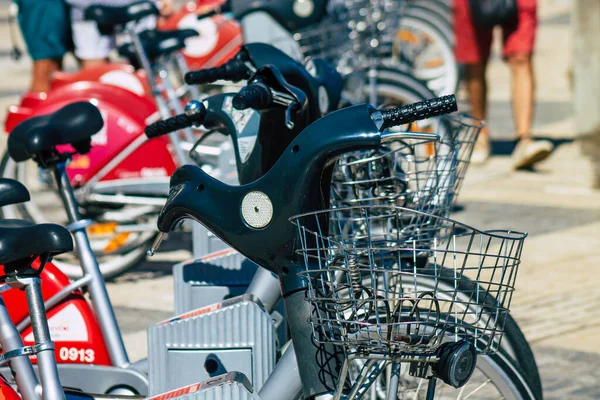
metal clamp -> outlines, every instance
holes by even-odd
[[[43,351],[48,350],[54,350],[55,348],[53,342],[47,342],[30,346],[26,346],[12,350],[6,352],[0,355],[0,366],[4,365],[14,358],[24,356],[30,356],[35,355]]]
[[[40,283],[41,279],[36,276],[30,276],[22,277],[17,275],[13,275],[6,278],[5,283],[12,288],[20,289],[24,289],[25,287],[34,283]]]
[[[94,222],[90,219],[84,219],[86,220],[82,220],[76,221],[66,226],[66,229],[70,232],[75,232],[79,230],[84,229],[92,225],[93,223]]]

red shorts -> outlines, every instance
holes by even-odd
[[[483,29],[475,26],[472,19],[469,6],[469,0],[454,0],[455,48],[455,55],[458,62],[464,64],[474,64],[486,62],[489,57],[493,38],[493,29]],[[533,54],[537,24],[537,0],[518,0],[518,23],[512,26],[502,26],[504,43],[502,56],[506,58],[515,54]]]

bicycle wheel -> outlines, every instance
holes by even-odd
[[[418,6],[408,6],[404,11],[403,17],[406,16],[412,16],[421,18],[427,21],[438,28],[442,32],[444,36],[450,43],[454,43],[454,33],[452,24],[448,24],[448,22],[443,18],[433,13],[429,10],[425,8]]]
[[[475,399],[487,400],[494,399],[517,400],[543,399],[543,393],[530,385],[518,366],[502,353],[498,353],[490,355],[477,357],[476,369],[470,379],[463,387],[457,389],[437,380],[434,399]],[[397,399],[401,400],[416,399],[426,399],[428,380],[410,376],[408,365],[401,365]],[[383,371],[376,379],[362,398],[372,400],[390,399],[387,388],[388,377]],[[362,368],[362,362],[357,361],[356,369]]]
[[[529,385],[537,393],[542,393],[542,386],[538,368],[535,359],[533,352],[517,323],[512,316],[508,314],[505,321],[503,338],[499,343],[499,349],[510,358],[519,367],[521,372],[526,379]],[[463,293],[473,293],[477,291],[474,287],[478,284],[462,276],[457,280],[453,275],[446,278],[442,278],[438,277],[437,282],[438,292],[451,293],[454,285],[458,283],[459,287],[457,292],[464,297]],[[417,278],[417,285],[421,288],[434,288],[437,283],[434,279],[428,279],[421,276]],[[491,295],[479,300],[488,303],[495,303]],[[405,284],[410,284],[414,283],[414,279],[406,277],[407,281]],[[471,303],[467,298],[462,300],[466,303]],[[480,322],[483,326],[485,323],[485,317]]]
[[[118,227],[127,223],[132,223],[140,225],[149,223],[151,218],[149,213],[138,214],[131,220],[121,220],[117,218],[111,218],[110,212],[125,216],[125,209],[116,209],[100,208],[96,209],[81,207],[82,217],[91,219],[95,222],[88,230],[91,245],[98,261],[101,272],[105,278],[111,278],[123,273],[134,266],[145,257],[148,246],[156,234],[154,231],[141,231],[135,232],[119,231]],[[31,193],[31,201],[26,203],[7,206],[0,209],[0,217],[29,220],[36,223],[53,222],[64,226],[68,224],[66,213],[59,195],[53,183],[44,184],[41,182],[37,164],[32,161],[21,163],[15,163],[6,152],[0,164],[0,177],[15,179],[23,183]],[[55,257],[53,261],[68,277],[73,278],[81,277],[82,272],[76,248],[74,252]]]
[[[436,0],[407,0],[406,3],[409,7],[417,7],[422,8],[428,10],[432,13],[446,22],[448,26],[452,27],[453,16],[452,15],[452,9],[448,5],[443,3]]]
[[[459,83],[459,69],[454,56],[452,45],[441,29],[436,25],[419,15],[407,14],[401,18],[396,41],[394,45],[392,61],[398,63],[400,69],[407,72],[420,80],[425,82],[429,89],[437,95],[455,94]]]

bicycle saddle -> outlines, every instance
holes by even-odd
[[[182,49],[185,47],[185,40],[199,35],[197,31],[193,29],[184,29],[180,30],[161,31],[153,30],[148,30],[140,33],[140,40],[148,58],[152,63],[161,56],[169,54]],[[140,66],[134,43],[127,43],[118,48],[119,54],[128,59],[131,64],[138,69]]]
[[[18,162],[25,161],[41,153],[56,153],[56,146],[69,144],[73,146],[78,153],[87,153],[91,146],[91,137],[103,127],[103,119],[98,109],[89,102],[76,102],[65,106],[53,113],[27,119],[14,128],[8,139],[8,151],[12,159]]]
[[[73,250],[73,243],[71,235],[66,228],[55,224],[41,224],[37,225],[29,221],[17,220],[0,220],[0,264],[4,266],[4,276],[0,276],[0,281],[3,281],[8,273],[20,273],[37,274],[41,271],[41,267],[37,270],[30,268],[32,262],[39,257],[43,257],[52,256]]]
[[[30,200],[30,195],[28,191],[25,186],[21,183],[15,180],[4,178],[0,178],[0,207],[6,206],[8,205],[26,202]]]
[[[158,15],[159,11],[154,3],[150,1],[140,1],[127,6],[115,7],[98,5],[90,6],[84,10],[84,18],[95,22],[101,34],[106,35],[114,34],[116,30],[129,22],[136,21],[148,16],[154,15]]]

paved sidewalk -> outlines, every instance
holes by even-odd
[[[533,346],[541,372],[547,399],[600,399],[600,301],[600,275],[595,264],[600,262],[600,192],[591,188],[592,174],[589,160],[582,158],[579,143],[573,142],[574,130],[569,74],[571,47],[569,1],[541,0],[540,27],[536,61],[538,103],[534,131],[536,136],[553,138],[559,146],[551,158],[540,165],[536,172],[511,172],[509,157],[513,130],[510,103],[510,84],[508,68],[496,57],[490,67],[490,124],[496,154],[485,166],[472,166],[465,181],[459,202],[465,209],[455,214],[455,218],[481,228],[509,228],[531,232],[526,243],[513,306],[514,315]],[[173,309],[171,265],[176,261],[189,258],[189,251],[162,253],[107,286],[125,335],[127,347],[134,361],[146,355],[145,329],[149,323],[168,317]],[[0,65],[3,75],[0,81],[0,112],[3,117],[5,107],[15,102],[27,84],[28,74],[27,59],[16,64],[8,59],[9,43],[5,17],[7,1],[0,1]],[[0,149],[4,149],[4,139],[0,139]]]

